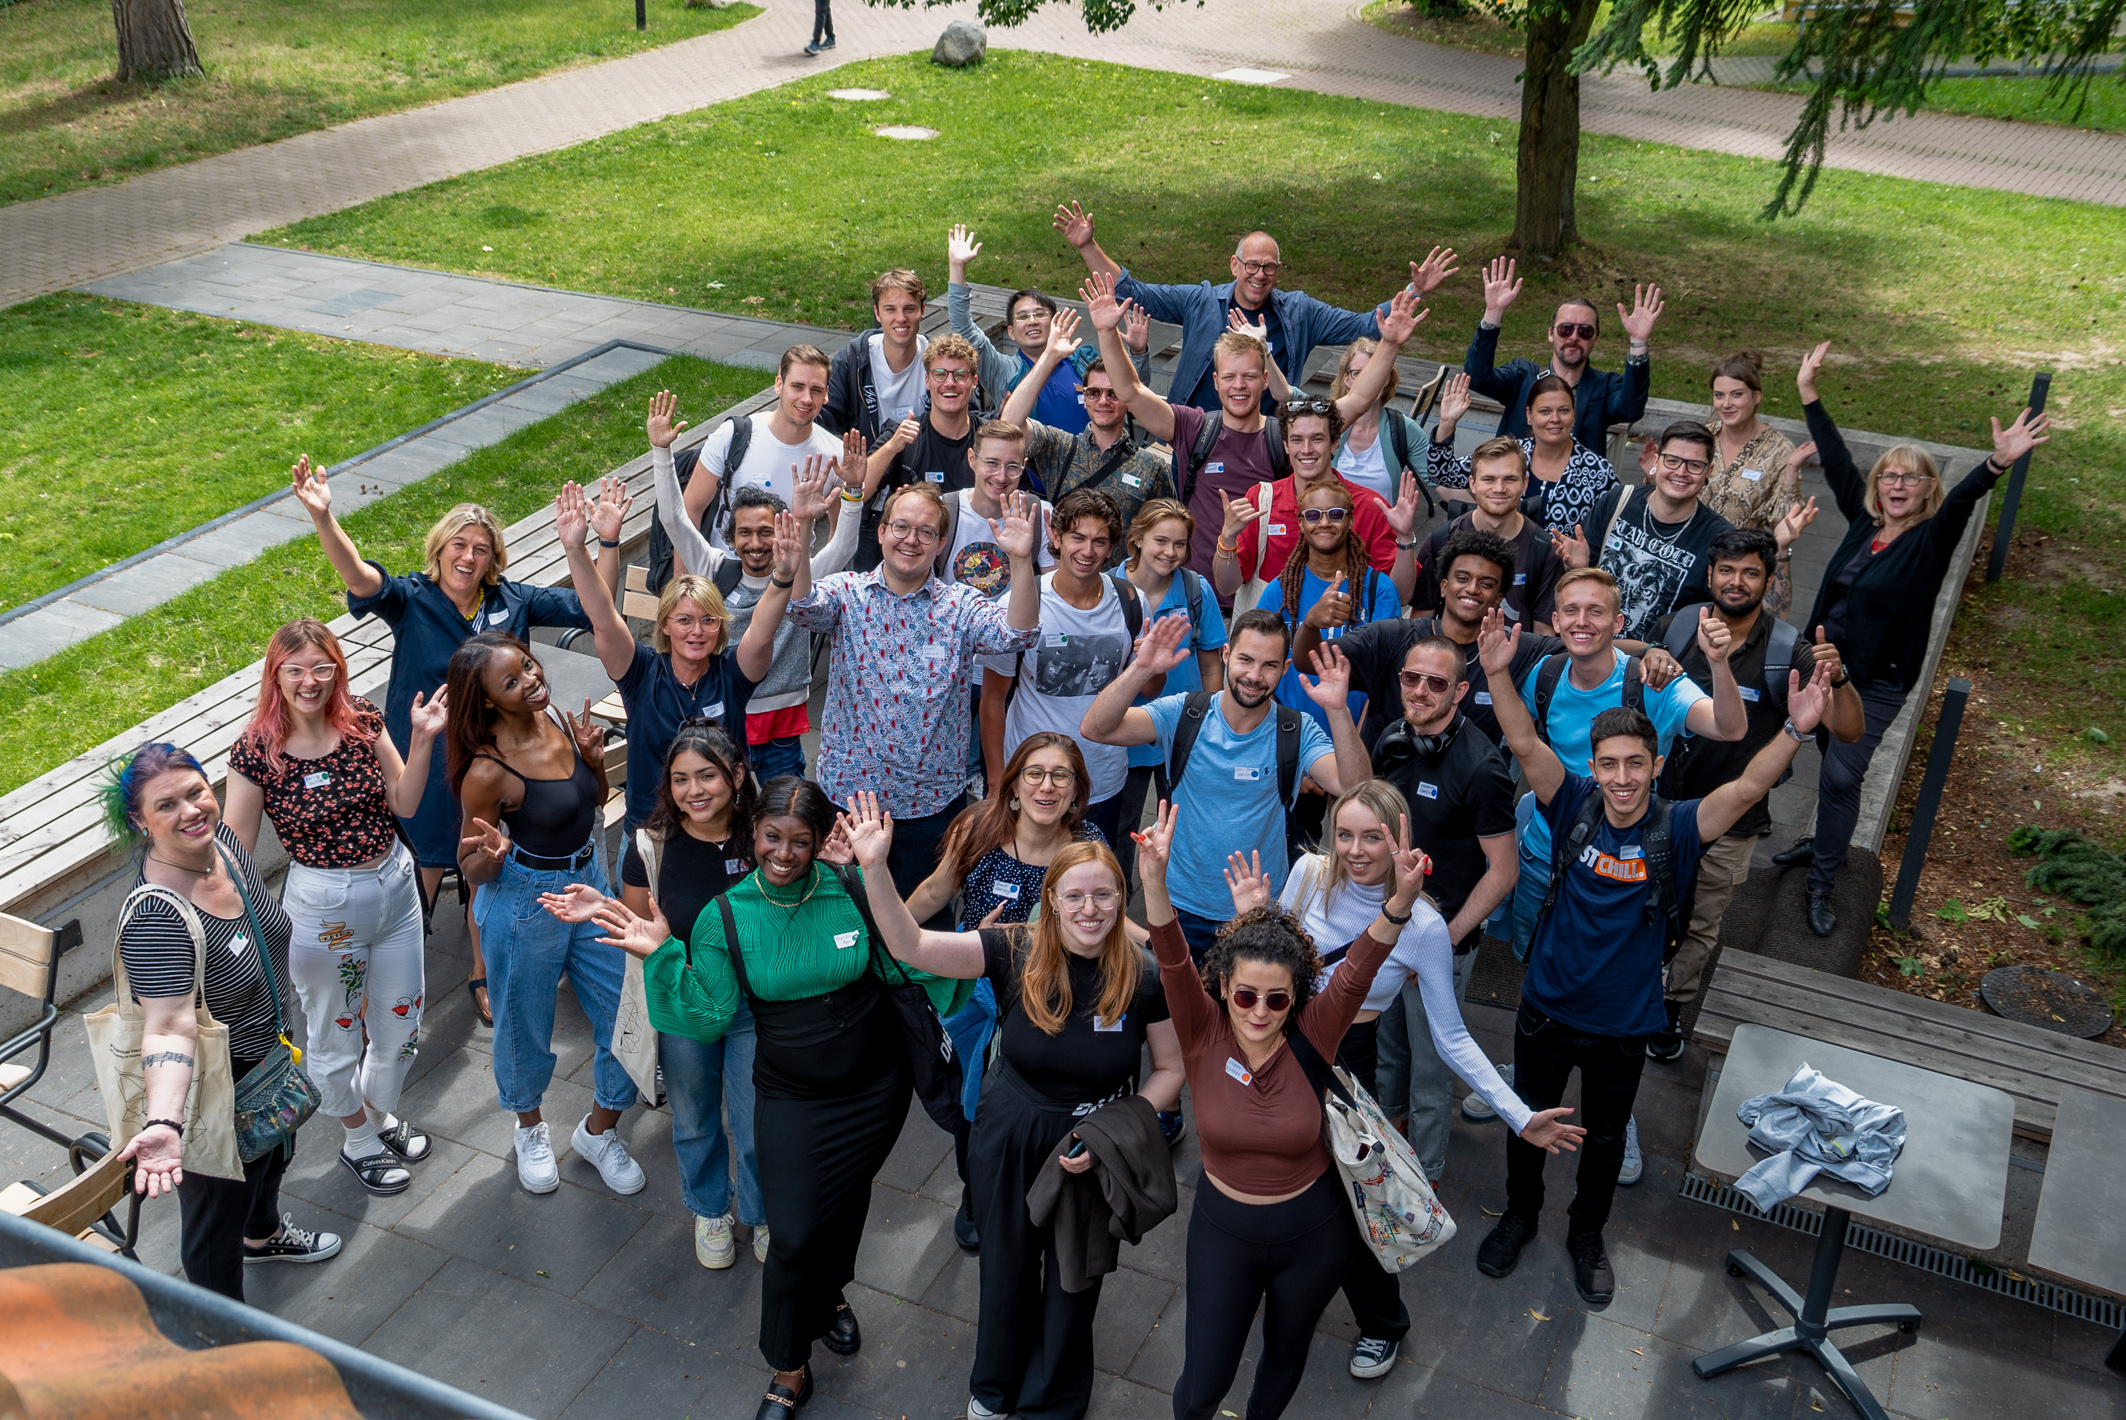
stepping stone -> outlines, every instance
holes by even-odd
[[[928,127],[909,125],[887,125],[872,130],[878,136],[896,140],[919,141],[928,140],[939,136],[939,131]]]
[[[826,96],[830,98],[851,101],[876,101],[891,98],[890,91],[864,88],[844,88],[827,91]]]
[[[1245,67],[1237,67],[1208,76],[1214,79],[1243,84],[1266,85],[1277,83],[1290,77],[1288,73]]]

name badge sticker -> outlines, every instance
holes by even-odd
[[[1233,777],[1236,781],[1245,782],[1260,782],[1263,777],[1263,770],[1256,767],[1236,767],[1233,772]]]
[[[1123,1029],[1126,1018],[1126,1014],[1112,1022],[1105,1022],[1096,1013],[1093,1018],[1093,1031],[1102,1033],[1119,1032]]]
[[[1225,1072],[1244,1086],[1252,1086],[1252,1074],[1242,1066],[1238,1060],[1229,1057],[1225,1063]]]
[[[948,659],[951,654],[951,647],[941,643],[927,643],[920,648],[919,655],[926,660],[940,661]]]
[[[700,713],[704,718],[715,719],[721,718],[724,714],[725,705],[720,701],[702,708]]]
[[[229,949],[232,956],[240,957],[249,945],[247,937],[242,933],[238,933],[232,939]]]
[[[1064,647],[1068,646],[1070,638],[1068,633],[1050,633],[1046,640],[1046,644],[1053,647]]]
[[[1764,476],[1764,470],[1745,468],[1740,470],[1742,478],[1753,483],[1760,481]]]
[[[1224,461],[1212,461],[1206,463],[1203,472],[1213,474],[1222,474],[1225,469]]]
[[[747,870],[743,860],[736,858],[726,858],[725,869],[727,875],[736,876],[743,875]]]
[[[1758,689],[1750,687],[1738,687],[1739,695],[1746,701],[1755,703],[1760,701],[1761,695]]]
[[[1643,845],[1624,845],[1619,848],[1617,856],[1622,859],[1639,859],[1643,857]]]
[[[1428,783],[1420,782],[1417,787],[1418,796],[1426,799],[1435,800],[1440,796],[1438,786]]]
[[[1494,704],[1490,691],[1485,691],[1477,691],[1474,696],[1475,704],[1487,706]]]
[[[858,938],[858,932],[852,931],[836,934],[834,939],[837,949],[848,949],[855,946]]]
[[[490,613],[487,618],[487,625],[491,628],[506,624],[509,619],[509,612],[504,609]]]
[[[1524,572],[1517,572],[1513,579],[1513,585],[1518,586],[1525,586],[1527,579],[1527,574]]]
[[[934,484],[944,484],[946,475],[940,470],[925,471],[924,478]]]
[[[1138,475],[1124,474],[1120,476],[1120,481],[1127,486],[1134,487],[1142,487],[1142,480]]]
[[[1018,900],[1021,894],[1020,884],[1004,881],[997,881],[992,884],[991,892],[997,897],[1014,901]]]
[[[304,776],[302,782],[304,789],[316,789],[328,786],[332,783],[331,775],[325,771],[317,771]]]

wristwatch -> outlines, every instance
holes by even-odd
[[[1791,738],[1798,744],[1806,743],[1810,737],[1808,733],[1799,729],[1789,716],[1782,726],[1782,732]]]

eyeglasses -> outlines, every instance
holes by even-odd
[[[1710,466],[1709,460],[1699,459],[1690,459],[1680,456],[1661,453],[1658,461],[1663,470],[1671,472],[1688,472],[1694,475],[1705,472]]]
[[[941,382],[956,383],[971,381],[973,377],[972,372],[964,368],[942,367],[931,367],[928,372],[931,377]]]
[[[1277,990],[1261,993],[1252,987],[1238,986],[1230,989],[1228,995],[1231,1002],[1243,1010],[1252,1010],[1259,1002],[1266,1005],[1271,1012],[1284,1012],[1292,1006],[1293,997],[1289,991]]]
[[[1056,895],[1057,906],[1066,911],[1077,911],[1089,903],[1096,908],[1104,910],[1115,908],[1119,900],[1119,895],[1114,889],[1102,889],[1089,892],[1075,890],[1060,892]]]
[[[1917,486],[1933,476],[1923,472],[1897,470],[1889,470],[1878,474],[1877,479],[1879,484],[1899,486]]]
[[[1330,508],[1310,508],[1301,511],[1300,516],[1302,521],[1310,526],[1317,525],[1325,521],[1332,525],[1340,524],[1349,516],[1350,510],[1339,507]]]
[[[987,474],[993,475],[1001,473],[1008,474],[1015,479],[1024,472],[1026,465],[1022,462],[1012,462],[991,458],[984,458],[980,460],[981,469]]]
[[[1559,338],[1578,338],[1584,340],[1591,340],[1597,337],[1597,328],[1592,324],[1568,322],[1559,322],[1553,328]]]
[[[1406,690],[1415,691],[1421,689],[1428,690],[1435,694],[1445,694],[1453,689],[1455,682],[1443,676],[1404,670],[1398,673],[1399,684]]]
[[[292,683],[301,682],[306,676],[322,684],[331,684],[337,676],[337,668],[331,665],[303,666],[292,664],[284,664],[278,668],[279,677]]]
[[[1281,261],[1265,261],[1243,260],[1240,264],[1243,271],[1248,275],[1255,276],[1276,275],[1281,269],[1282,265]]]
[[[668,619],[671,626],[677,631],[687,631],[704,626],[717,626],[723,624],[721,619],[707,616],[699,617],[684,613],[676,613]]]
[[[914,524],[904,520],[896,520],[885,525],[885,533],[896,540],[913,540],[917,545],[926,547],[936,544],[940,539],[940,531],[931,526]]]
[[[1069,788],[1075,783],[1077,777],[1074,771],[1068,768],[1044,768],[1040,766],[1028,766],[1022,771],[1021,778],[1026,784],[1037,786],[1047,782],[1059,788]]]

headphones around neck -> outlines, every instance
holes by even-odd
[[[1414,731],[1406,719],[1399,719],[1384,730],[1376,741],[1373,757],[1377,770],[1385,772],[1417,759],[1436,760],[1451,746],[1467,721],[1467,716],[1458,710],[1447,729],[1440,734],[1421,734]]]

